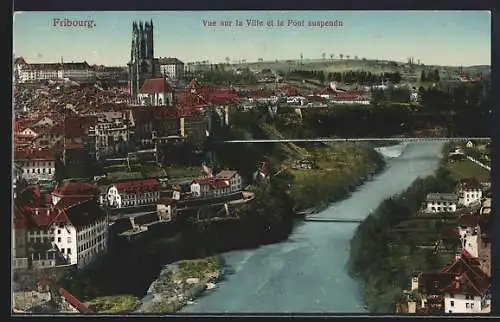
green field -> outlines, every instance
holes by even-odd
[[[470,178],[474,177],[481,181],[491,181],[491,173],[487,170],[472,162],[468,160],[464,160],[462,161],[448,162],[448,167],[453,175],[457,180],[466,178]]]

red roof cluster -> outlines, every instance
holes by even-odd
[[[52,193],[52,195],[60,197],[73,196],[94,196],[99,194],[99,190],[96,185],[84,182],[67,182],[62,184],[58,184]]]
[[[159,180],[152,178],[154,179],[150,179],[142,180],[143,179],[124,181],[120,182],[113,184],[119,192],[123,193],[150,192],[159,190],[161,186]]]
[[[98,120],[96,116],[71,116],[65,118],[64,123],[64,128],[65,136],[69,138],[74,138],[81,137],[85,136],[89,128],[90,127],[96,125]]]
[[[52,151],[48,150],[27,149],[19,150],[19,149],[15,151],[15,160],[40,160],[53,161],[56,159],[55,158]]]
[[[58,209],[46,207],[42,208],[34,208],[26,206],[22,206],[14,205],[14,224],[16,229],[25,229],[29,227],[33,227],[48,228],[52,224],[56,222],[61,222],[65,223],[70,221],[66,213],[63,209]]]
[[[183,117],[189,116],[193,113],[197,113],[197,109],[190,108],[174,107],[168,107],[166,106],[162,107],[144,106],[136,107],[131,110],[133,120],[138,123],[157,120],[176,119]]]
[[[357,94],[355,94],[347,92],[338,92],[338,90],[335,94],[335,95],[337,99],[348,100],[359,100],[360,98],[361,97]]]
[[[155,93],[163,93],[172,92],[172,89],[165,78],[155,78],[153,79],[149,79],[145,80],[139,92],[142,93],[154,94]]]
[[[194,179],[192,183],[196,183],[200,185],[201,186],[205,186],[207,185],[211,187],[209,188],[216,189],[220,189],[225,188],[230,186],[230,183],[226,180],[218,178],[210,177],[206,178],[200,178],[195,180]]]
[[[481,270],[479,261],[471,256],[468,252],[464,250],[459,258],[451,265],[445,268],[442,272],[445,273],[450,273],[455,275],[455,280],[444,288],[443,292],[454,294],[473,294],[479,296],[484,296],[490,284],[489,277]]]

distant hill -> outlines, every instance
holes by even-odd
[[[475,74],[479,73],[488,74],[491,72],[491,66],[487,65],[469,66],[465,66],[461,67],[457,66],[418,65],[415,64],[411,69],[406,63],[400,62],[380,61],[376,60],[348,59],[350,60],[336,58],[334,59],[323,59],[284,60],[257,62],[250,62],[242,64],[233,64],[233,68],[242,68],[244,67],[257,70],[267,69],[271,69],[276,71],[287,72],[291,70],[322,70],[327,73],[331,72],[356,71],[368,71],[374,73],[395,72],[397,71],[408,77],[420,77],[422,70],[432,70],[437,69],[444,75],[458,75],[461,68],[464,73]]]

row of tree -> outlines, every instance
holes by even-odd
[[[392,73],[388,72],[377,74],[364,71],[358,71],[336,72],[326,73],[320,70],[294,70],[290,72],[290,76],[297,76],[303,78],[315,79],[321,82],[330,81],[352,84],[356,83],[362,85],[373,85],[380,84],[387,81],[394,84],[399,84],[402,78],[399,72]]]

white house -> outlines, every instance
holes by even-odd
[[[163,57],[165,58],[159,58],[158,61],[158,66],[159,64],[161,74],[165,77],[167,77],[172,80],[177,81],[183,79],[184,75],[184,63],[178,59],[169,57],[167,58]]]
[[[482,306],[481,307],[482,300],[481,296],[472,294],[463,294],[452,292],[445,294],[444,299],[445,305],[444,309],[445,313],[451,314],[456,313],[477,313],[481,312]]]
[[[458,199],[456,195],[451,193],[429,193],[426,198],[426,205],[425,212],[430,213],[456,212],[457,204]]]
[[[107,202],[110,207],[118,208],[133,207],[144,205],[156,204],[160,198],[161,183],[156,179],[148,179],[144,180],[140,180],[132,180],[115,183],[108,188],[107,195]]]
[[[480,230],[480,225],[481,216],[476,214],[464,214],[459,217],[457,221],[459,232],[461,244],[462,248],[471,256],[475,258],[479,257]]]
[[[154,106],[171,106],[173,103],[173,91],[171,87],[165,78],[154,78],[145,80],[138,94],[138,99],[141,105]]]
[[[55,175],[55,158],[52,151],[44,150],[16,150],[14,159],[16,164],[22,169],[22,175],[23,179],[30,180],[36,179],[41,180],[52,180]]]
[[[230,186],[230,192],[237,192],[242,190],[242,186],[243,182],[242,183],[242,178],[238,173],[237,171],[227,170],[222,170],[215,176],[218,178],[225,180],[229,180]]]
[[[467,149],[468,148],[474,148],[474,146],[475,146],[473,142],[469,140],[470,141],[467,141],[465,145]]]
[[[466,207],[475,204],[480,204],[482,197],[482,190],[479,183],[475,184],[469,181],[465,181],[460,183],[457,190],[458,200],[458,204]]]
[[[235,171],[227,170],[223,170],[215,176],[210,176],[202,177],[192,181],[190,189],[193,196],[206,198],[209,197],[218,197],[226,195],[237,192],[242,190],[242,179],[240,175]]]
[[[49,242],[59,251],[66,260],[67,265],[77,265],[78,270],[84,268],[93,262],[107,251],[107,244],[108,222],[107,214],[100,208],[94,200],[83,200],[76,202],[70,198],[61,200],[54,208],[34,208],[30,209],[29,214],[32,218],[33,226],[27,231],[28,243],[32,245],[41,244]]]
[[[433,312],[450,314],[457,313],[480,313],[483,309],[489,305],[489,295],[490,279],[480,268],[480,264],[477,258],[472,258],[469,253],[464,252],[459,256],[457,256],[454,262],[439,271],[425,272],[420,276],[418,290],[423,296],[421,305],[427,305],[430,310],[429,303],[437,304],[437,311],[435,306]]]

